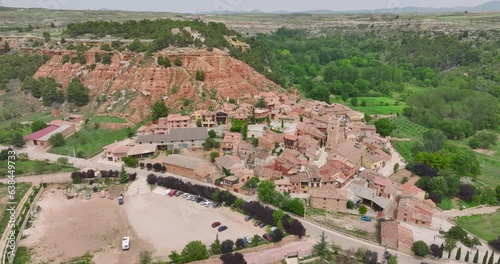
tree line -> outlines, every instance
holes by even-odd
[[[62,104],[65,100],[70,103],[73,103],[77,106],[82,106],[87,105],[90,99],[89,94],[89,89],[81,82],[79,78],[73,78],[66,89],[65,94],[63,92],[60,86],[53,77],[44,77],[35,79],[30,76],[23,79],[22,88],[25,92],[30,92],[33,97],[38,98],[42,98],[44,105],[49,106],[53,105],[55,103]]]
[[[210,22],[206,23],[199,19],[189,20],[155,19],[157,20],[127,20],[122,23],[111,21],[90,21],[78,23],[69,23],[63,34],[68,36],[75,37],[91,34],[97,37],[104,37],[107,35],[127,39],[133,39],[137,40],[130,44],[128,48],[133,51],[143,52],[146,51],[154,52],[166,48],[170,46],[185,47],[192,45],[199,47],[203,46],[220,48],[229,47],[229,44],[224,37],[226,35],[238,35],[238,33],[229,29],[222,23]],[[190,33],[182,29],[189,26],[193,31],[197,31],[203,35],[204,43],[198,38],[193,38]],[[138,39],[152,39],[153,42],[146,44],[142,44]],[[180,29],[179,34],[171,34],[174,28]]]

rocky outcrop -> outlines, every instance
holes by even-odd
[[[115,105],[128,105],[126,110],[121,109],[113,114],[123,116],[134,122],[138,122],[149,115],[150,111],[149,106],[155,101],[161,99],[165,100],[168,106],[175,109],[188,108],[197,109],[210,107],[216,109],[220,102],[231,98],[249,102],[253,101],[253,94],[263,91],[278,89],[277,85],[270,81],[243,62],[233,58],[223,51],[215,49],[211,52],[204,50],[169,48],[153,55],[153,58],[146,58],[144,54],[139,54],[127,52],[112,52],[112,62],[109,66],[98,62],[93,69],[95,52],[103,52],[97,49],[91,49],[85,52],[87,65],[74,64],[68,63],[62,64],[62,57],[67,54],[71,57],[76,56],[76,51],[37,51],[53,56],[46,64],[39,68],[34,77],[53,77],[65,88],[72,78],[79,77],[91,91],[91,95],[94,100],[92,107],[96,107],[98,113],[112,112]],[[169,58],[173,62],[171,67],[167,68],[157,65],[156,58],[160,54]],[[203,71],[207,74],[205,81],[199,82],[195,80],[196,71]],[[174,60],[178,57],[183,62],[181,67],[173,65]],[[122,92],[121,98],[115,95]]]

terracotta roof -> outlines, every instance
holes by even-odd
[[[172,115],[167,116],[167,122],[170,121],[188,121],[191,119],[187,116],[182,116],[179,114],[170,114]]]
[[[399,202],[398,209],[399,210],[406,210],[412,213],[407,217],[411,217],[413,219],[421,221],[430,222],[432,221],[433,212],[432,211],[433,208],[427,204],[414,197],[402,197]]]
[[[59,128],[59,126],[54,125],[50,125],[43,129],[30,134],[24,137],[27,140],[38,140],[43,137],[50,134]]]
[[[409,245],[413,245],[413,232],[409,229],[403,226],[397,221],[383,221],[381,224],[381,242],[382,246],[384,246],[395,249],[401,248],[405,248]]]
[[[285,134],[285,139],[287,140],[296,141],[298,138],[296,135],[290,134]]]
[[[410,183],[404,183],[402,187],[402,195],[405,196],[415,196],[419,194],[420,193],[425,193],[425,191],[414,185]]]
[[[150,142],[160,144],[158,143],[163,142],[166,144],[169,142],[181,141],[182,140],[188,141],[189,140],[205,140],[208,136],[208,130],[205,126],[205,128],[175,128],[171,129],[169,134],[161,135],[146,135],[138,136],[136,142],[140,144],[144,143],[148,143]]]
[[[346,191],[340,189],[334,188],[325,187],[321,188],[316,188],[310,189],[309,193],[311,197],[324,198],[334,199],[347,200],[348,198]]]

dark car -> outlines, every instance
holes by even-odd
[[[265,223],[262,223],[258,226],[261,228],[263,228],[267,226]]]
[[[219,232],[221,232],[227,229],[227,226],[220,226],[218,229]]]
[[[269,241],[270,242],[272,242],[272,237],[268,234],[267,233],[263,235],[263,238]]]
[[[262,223],[262,221],[255,221],[254,226],[260,226]]]
[[[214,203],[213,206],[213,208],[216,208],[221,207],[221,204],[219,203]]]
[[[222,224],[219,222],[215,222],[212,224],[212,228],[214,228],[219,226]]]
[[[246,217],[245,218],[246,223],[247,222],[251,220],[253,217],[252,216],[248,216]]]
[[[197,203],[199,203],[203,201],[204,199],[200,197],[197,197],[196,200]]]

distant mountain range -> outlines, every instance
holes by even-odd
[[[273,14],[295,14],[299,13],[318,14],[362,13],[451,13],[476,12],[500,12],[500,1],[492,1],[487,3],[472,7],[463,7],[461,6],[445,8],[412,7],[395,8],[368,10],[337,11],[335,10],[313,10],[296,12],[284,11],[285,10],[270,12],[265,12],[260,10],[244,11],[231,11],[227,10],[207,12],[200,12],[199,14],[211,15],[218,14],[266,14],[264,13]]]

